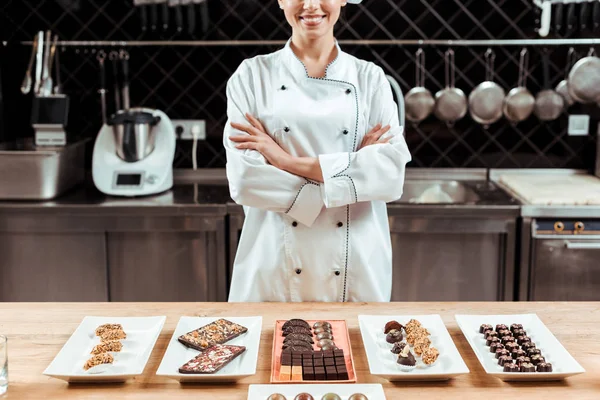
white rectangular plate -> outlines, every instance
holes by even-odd
[[[336,393],[343,400],[347,400],[353,394],[358,393],[362,393],[370,400],[386,400],[382,385],[378,384],[271,384],[267,385],[257,384],[249,385],[248,400],[266,400],[271,394],[278,393],[284,395],[287,399],[292,400],[300,393],[309,393],[317,400],[321,399],[324,394],[331,393]]]
[[[371,374],[376,375],[391,381],[418,381],[448,380],[459,375],[466,374],[470,372],[439,315],[358,315],[359,324]],[[439,350],[440,354],[438,360],[432,366],[427,366],[417,357],[418,362],[416,368],[408,372],[401,370],[396,362],[397,356],[390,352],[392,345],[386,342],[386,336],[383,332],[385,325],[388,321],[394,320],[405,325],[411,319],[417,319],[430,333],[432,346]]]
[[[570,376],[586,372],[581,366],[561,344],[551,332],[535,314],[518,314],[514,315],[455,315],[456,320],[464,335],[471,346],[484,369],[490,375],[505,381],[543,381],[560,380]],[[480,327],[483,323],[492,325],[495,329],[496,324],[506,324],[509,328],[512,323],[522,324],[527,334],[541,351],[547,362],[553,363],[553,372],[547,373],[513,373],[503,372],[503,368],[498,365],[494,354],[490,353],[483,336],[479,331]]]
[[[71,382],[123,382],[132,377],[142,374],[152,351],[166,320],[166,316],[148,317],[89,317],[85,317],[58,354],[44,372],[45,375]],[[120,341],[124,344],[122,351],[117,353],[111,353],[115,360],[113,364],[108,364],[95,367],[87,371],[83,370],[83,365],[92,356],[90,353],[94,346],[100,342],[99,338],[94,335],[97,327],[106,323],[120,323],[128,337]]]
[[[262,317],[184,317],[180,319],[156,374],[158,376],[163,376],[182,382],[233,382],[256,373],[257,360],[262,327]],[[179,336],[208,324],[220,318],[242,325],[248,329],[246,333],[226,343],[228,345],[238,345],[245,346],[246,350],[232,361],[214,374],[179,374],[179,368],[199,354],[198,350],[188,348],[178,341]]]

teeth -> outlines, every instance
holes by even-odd
[[[316,17],[314,18],[303,18],[305,21],[310,22],[317,22],[323,19],[322,17]]]

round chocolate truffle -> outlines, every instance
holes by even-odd
[[[416,360],[414,356],[410,351],[409,347],[407,345],[399,354],[398,356],[397,363],[401,365],[408,366],[415,366],[416,364]]]
[[[331,327],[327,328],[328,327],[320,327],[315,329],[314,330],[314,334],[317,335],[320,333],[324,332],[328,332],[331,333]]]
[[[332,340],[328,339],[323,339],[318,341],[317,346],[321,348],[326,345],[333,346],[331,345],[335,345],[335,344]]]
[[[285,396],[284,395],[277,393],[273,393],[275,394],[271,394],[267,399],[268,400],[287,400]]]
[[[500,332],[500,330],[506,330],[508,329],[507,325],[503,324],[498,324],[497,323],[495,331]]]
[[[492,343],[490,346],[490,351],[491,353],[495,353],[497,349],[504,349],[504,345],[503,345],[499,342],[495,342],[497,343]]]
[[[532,363],[537,366],[540,362],[541,363],[545,362],[545,358],[540,354],[536,354],[530,357]]]
[[[395,342],[391,350],[392,353],[395,354],[399,354],[407,345],[406,343],[402,342]]]
[[[329,322],[325,321],[318,321],[313,324],[313,329],[324,328],[322,327],[331,329],[331,325]]]
[[[517,365],[510,363],[510,364],[508,363],[504,365],[503,372],[519,372],[519,368]]]
[[[483,324],[480,326],[479,333],[483,333],[487,330],[491,330],[493,329],[492,325],[487,324]]]
[[[368,400],[367,396],[361,393],[354,393],[356,394],[352,394],[348,399],[349,400]]]
[[[529,362],[525,362],[520,365],[520,372],[536,372],[536,368],[533,364]]]
[[[331,345],[329,344],[325,344],[327,345],[323,345],[321,348],[322,351],[335,350],[337,350],[338,349],[336,345],[335,344]]]
[[[321,340],[326,339],[333,340],[333,335],[329,332],[322,332],[318,334],[317,335],[317,340]]]
[[[384,328],[384,334],[386,334],[388,333],[392,330],[396,330],[400,331],[404,328],[403,327],[399,322],[395,321],[390,321],[388,322],[387,322]]]
[[[500,339],[496,337],[489,337],[486,341],[486,345],[489,346],[490,346],[494,343],[499,343],[500,341]]]
[[[296,400],[314,400],[314,399],[312,395],[308,393],[300,393],[293,399]]]
[[[502,356],[510,356],[510,351],[509,351],[506,349],[497,349],[495,354],[495,358],[498,359]]]
[[[509,354],[505,356],[500,356],[498,360],[498,365],[503,366],[507,363],[512,363],[513,361]]]
[[[526,350],[528,355],[530,358],[535,355],[541,355],[541,350],[540,350],[536,348],[531,348],[527,350]]]
[[[403,338],[401,331],[392,329],[393,330],[390,330],[386,337],[386,341],[389,343],[395,343],[401,341]]]
[[[334,393],[326,393],[328,394],[323,395],[321,399],[322,400],[341,400],[340,396]]]
[[[551,372],[553,371],[551,363],[542,362],[538,364],[537,365],[537,372]]]

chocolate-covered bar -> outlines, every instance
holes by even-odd
[[[314,343],[312,335],[307,335],[299,333],[294,333],[287,335],[284,339],[284,344],[290,341],[294,340],[299,340],[304,341],[310,344]]]
[[[240,325],[224,319],[219,319],[200,328],[182,335],[177,340],[188,347],[202,351],[216,344],[223,344],[247,332],[247,328]]]
[[[281,360],[280,377],[284,376],[284,378],[290,375],[292,381],[298,381],[302,380],[306,381],[315,380],[323,381],[340,380],[348,380],[348,373],[345,361],[344,353],[342,349],[337,350],[301,352],[299,351],[292,351],[282,354]],[[291,365],[291,371],[283,368]],[[295,374],[293,368],[297,368]],[[291,380],[289,379],[279,379],[282,380]],[[284,371],[283,376],[281,371]]]
[[[282,336],[287,336],[294,333],[297,334],[309,335],[312,336],[312,331],[308,328],[301,326],[288,326],[287,328],[282,330]]]
[[[297,349],[300,347],[308,348],[307,349],[312,351],[313,347],[310,343],[300,340],[291,340],[287,342],[284,342],[282,348],[285,349],[289,347],[291,347]]]
[[[310,325],[304,320],[300,319],[290,319],[283,324],[282,329],[283,330],[287,329],[290,326],[298,326],[305,327],[308,329],[310,329]]]
[[[218,371],[237,357],[243,353],[246,349],[244,346],[240,346],[216,344],[211,347],[206,349],[197,356],[179,368],[179,372],[183,374],[211,374]]]

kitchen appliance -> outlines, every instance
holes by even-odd
[[[163,111],[144,108],[132,108],[128,110],[122,110],[113,115],[100,131],[95,142],[92,161],[92,173],[95,186],[102,192],[109,195],[133,197],[160,193],[172,188],[173,182],[173,175],[172,164],[174,159],[176,136],[173,124]]]

